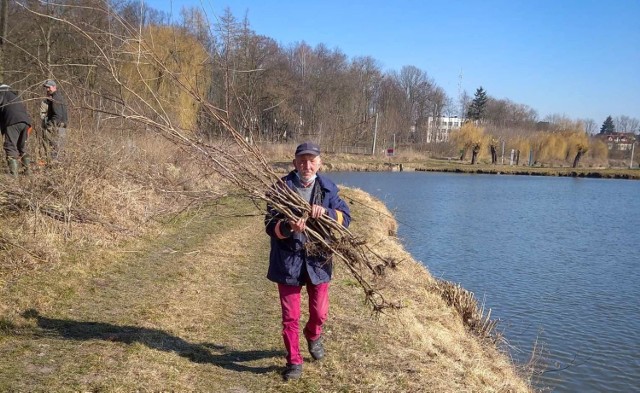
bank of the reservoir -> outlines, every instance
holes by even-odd
[[[471,174],[496,174],[538,176],[550,176],[596,178],[627,179],[640,180],[640,169],[618,168],[581,168],[559,167],[521,166],[497,165],[480,164],[474,165],[464,163],[443,161],[439,162],[411,162],[393,161],[381,162],[364,160],[347,162],[329,158],[325,162],[324,169],[328,171],[365,171],[369,172],[390,171],[416,171],[462,173]]]

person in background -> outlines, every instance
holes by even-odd
[[[35,127],[36,148],[35,155],[37,158],[37,166],[41,167],[46,165],[47,158],[47,154],[50,149],[49,144],[46,140],[45,136],[46,132],[46,123],[48,108],[48,99],[44,98],[40,103],[39,114],[41,121],[40,127]]]
[[[52,80],[46,80],[43,85],[46,90],[46,114],[43,119],[44,132],[43,139],[43,147],[45,151],[46,159],[47,163],[49,163],[57,161],[64,147],[66,139],[66,129],[68,121],[66,104],[64,98],[57,88],[56,82]]]
[[[10,90],[10,86],[3,84],[0,87],[0,129],[4,139],[3,147],[5,152],[9,173],[13,176],[17,176],[19,171],[19,165],[22,164],[25,174],[30,174],[30,159],[26,150],[26,144],[31,129],[32,121],[28,113],[22,100],[15,91]]]
[[[332,264],[331,257],[327,255],[309,255],[304,248],[307,238],[305,234],[306,222],[324,215],[347,227],[351,220],[349,207],[338,195],[339,191],[336,185],[325,176],[317,174],[321,166],[320,147],[311,141],[298,145],[293,162],[295,169],[281,179],[284,184],[309,202],[311,207],[309,218],[288,219],[271,206],[267,206],[267,213],[265,217],[265,229],[271,240],[270,258],[267,278],[277,283],[282,313],[282,333],[286,350],[286,367],[283,374],[285,380],[297,379],[301,377],[303,360],[299,346],[299,330],[301,291],[305,286],[309,299],[309,319],[303,330],[311,356],[316,360],[323,358],[325,354],[322,338],[323,325],[327,318],[329,305],[329,284],[332,273]]]

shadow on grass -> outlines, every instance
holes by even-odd
[[[190,343],[179,337],[174,336],[162,330],[145,328],[133,326],[120,326],[107,323],[95,322],[86,322],[43,317],[37,310],[31,309],[21,313],[23,317],[36,320],[40,331],[35,332],[35,336],[51,337],[56,336],[71,340],[103,340],[128,344],[139,343],[151,348],[167,352],[173,352],[196,363],[209,363],[227,369],[240,372],[250,372],[258,374],[266,373],[280,369],[276,366],[262,367],[252,367],[241,363],[283,355],[280,351],[229,351],[224,346],[208,343],[196,344]]]

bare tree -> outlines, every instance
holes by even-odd
[[[459,112],[458,116],[464,119],[468,110],[471,100],[471,98],[465,89],[460,95],[459,100]]]
[[[618,132],[628,133],[632,133],[636,132],[639,128],[640,124],[640,120],[623,115],[617,116],[614,120],[615,130]]]
[[[598,126],[594,119],[589,118],[587,119],[580,120],[584,128],[585,133],[589,135],[593,135],[597,133],[598,131]]]
[[[403,66],[397,77],[398,83],[404,92],[406,99],[406,115],[409,118],[411,126],[417,128],[425,110],[427,96],[431,89],[431,80],[427,77],[426,73],[414,66]],[[413,131],[419,131],[417,129]]]

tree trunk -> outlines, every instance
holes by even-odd
[[[7,82],[4,80],[5,66],[6,61],[5,58],[5,47],[6,37],[8,30],[8,0],[0,0],[0,82],[5,83]]]
[[[573,164],[573,166],[571,167],[576,168],[578,165],[580,160],[582,155],[583,155],[583,150],[578,150],[577,154],[576,155]]]
[[[497,152],[496,147],[492,145],[493,146],[490,146],[491,151],[492,163],[494,166],[497,162]]]
[[[477,163],[477,157],[479,152],[479,148],[478,147],[474,147],[472,151],[472,159],[471,164],[473,165]]]

